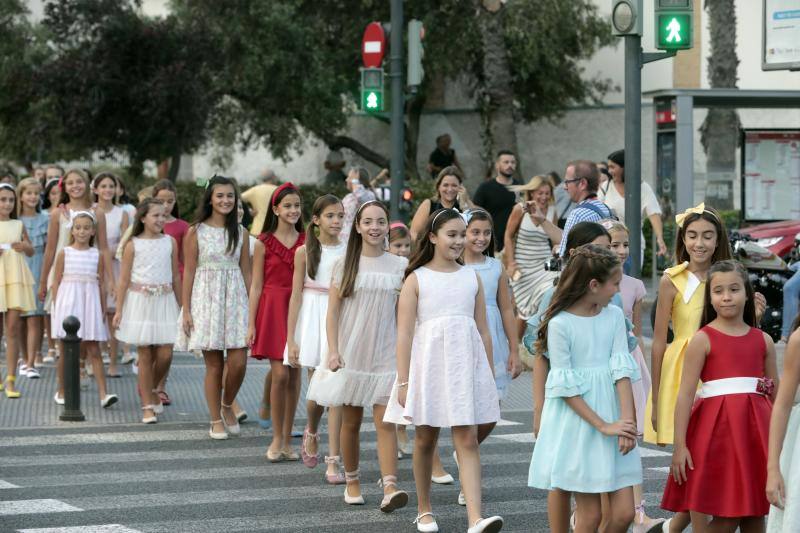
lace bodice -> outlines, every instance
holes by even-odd
[[[134,249],[134,257],[131,275],[131,283],[158,285],[172,283],[172,238],[166,235],[156,239],[145,239],[136,237],[132,238]]]

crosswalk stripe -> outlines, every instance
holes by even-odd
[[[140,530],[134,529],[118,524],[108,524],[104,525],[92,525],[72,527],[40,528],[16,530],[20,533],[142,533]]]
[[[35,499],[31,500],[22,500],[0,501],[0,516],[28,514],[55,513],[66,512],[79,512],[84,509],[53,499]]]
[[[502,419],[501,420],[497,422],[496,426],[499,427],[510,426],[523,425],[523,424],[519,422]]]
[[[641,446],[640,447],[640,457],[671,457],[671,453],[657,449]]]
[[[0,489],[8,489],[19,488],[18,486],[10,483],[3,480],[0,480]]]
[[[671,471],[671,467],[667,466],[663,467],[651,467],[647,469],[650,470],[664,473],[668,473]]]

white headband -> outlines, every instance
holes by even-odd
[[[93,222],[95,224],[98,222],[94,214],[90,211],[85,210],[81,210],[77,211],[71,213],[70,220],[68,224],[66,225],[67,229],[71,229],[73,225],[75,219],[80,216],[88,216]]]

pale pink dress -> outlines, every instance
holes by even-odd
[[[63,339],[66,335],[63,326],[63,320],[70,315],[75,316],[80,322],[80,327],[77,334],[83,341],[108,341],[108,334],[104,316],[101,305],[98,271],[99,257],[99,251],[94,247],[84,250],[78,250],[68,245],[63,249],[64,257],[64,267],[62,279],[59,285],[52,313],[52,325],[53,333],[56,338]]]
[[[640,368],[641,379],[632,383],[632,387],[634,399],[637,422],[637,429],[640,436],[644,431],[644,421],[647,398],[651,387],[651,377],[641,349],[638,345],[631,353]],[[636,278],[624,274],[620,284],[620,292],[623,303],[623,310],[627,319],[632,321],[633,308],[635,303],[642,300],[646,294],[646,290],[642,281]]]
[[[478,275],[472,268],[464,267],[455,272],[439,272],[422,267],[415,270],[419,289],[416,326],[412,346],[405,407],[401,407],[397,400],[397,386],[394,386],[384,418],[386,422],[440,427],[467,426],[499,421],[500,415],[497,391],[483,342],[474,319],[476,299],[478,292]]]

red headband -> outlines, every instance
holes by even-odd
[[[407,230],[408,230],[408,228],[404,223],[399,221],[395,221],[390,224],[390,230],[398,228],[403,228]]]
[[[296,193],[298,192],[297,187],[290,182],[286,182],[278,187],[274,192],[272,198],[272,206],[274,207],[277,203],[279,194],[284,190],[288,189]]]

